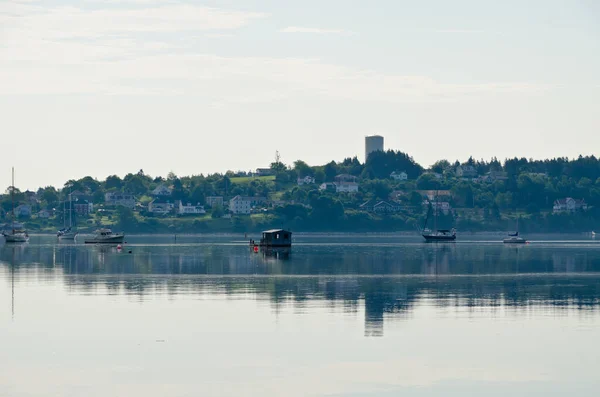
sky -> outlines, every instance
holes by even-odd
[[[1,0],[0,11],[0,191],[10,185],[10,166],[15,166],[16,186],[24,190],[50,185],[62,186],[66,180],[90,175],[99,179],[141,170],[153,176],[184,175],[254,169],[270,165],[277,150],[286,165],[300,158],[313,166],[354,156],[364,161],[364,136],[377,134],[385,136],[385,148],[407,152],[426,168],[438,159],[461,160],[517,157],[540,158],[600,154],[600,2],[578,0],[502,1],[304,0],[300,1],[258,0],[182,1],[174,0]]]

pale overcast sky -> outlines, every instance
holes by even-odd
[[[183,175],[253,169],[269,165],[278,149],[285,164],[300,158],[314,165],[357,155],[363,161],[364,135],[383,134],[386,147],[407,152],[426,167],[439,158],[456,159],[524,156],[535,158],[597,154],[600,147],[600,1],[466,1],[238,0],[204,1],[132,0],[1,0],[0,5],[0,191],[10,184],[10,166],[16,166],[17,186],[23,189],[53,184],[60,186],[68,179],[89,175],[99,178],[143,169],[147,174],[165,176],[170,171]]]

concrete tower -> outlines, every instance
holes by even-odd
[[[372,136],[366,136],[365,139],[365,161],[366,163],[368,157],[371,152],[376,151],[383,151],[384,149],[384,136],[374,135]]]

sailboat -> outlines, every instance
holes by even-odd
[[[12,169],[12,183],[11,190],[12,210],[11,227],[11,231],[7,232],[3,231],[2,234],[4,236],[6,243],[23,243],[29,241],[29,236],[26,230],[21,226],[17,226],[15,222],[15,217],[14,194],[14,166]]]
[[[527,240],[519,236],[518,225],[519,218],[517,218],[517,224],[516,231],[513,233],[509,233],[507,238],[506,238],[502,241],[506,244],[524,244],[528,242]]]
[[[57,232],[57,237],[61,240],[75,240],[78,233],[72,230],[72,200],[71,193],[69,193],[69,227],[65,227]],[[63,215],[66,211],[66,207],[63,201]],[[65,220],[66,222],[66,217]]]
[[[427,228],[427,225],[432,208],[430,203],[425,222],[424,227],[421,234],[424,239],[428,242],[437,242],[452,241],[456,240],[456,232],[455,228],[449,229],[437,229],[437,217],[439,209],[437,202],[437,194],[436,197],[436,209],[433,211],[434,215],[434,229],[432,230]]]

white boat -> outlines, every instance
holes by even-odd
[[[528,241],[525,239],[521,237],[517,236],[509,236],[509,237],[504,239],[503,242],[507,244],[526,244]]]
[[[71,228],[64,228],[66,229],[62,229],[57,232],[57,237],[61,240],[75,240],[75,239],[78,234],[76,231],[72,231]]]
[[[519,236],[518,225],[518,217],[517,219],[517,227],[515,232],[513,233],[509,233],[507,238],[503,239],[504,244],[525,244],[529,242],[525,239]]]
[[[9,232],[3,232],[2,235],[4,236],[6,243],[24,243],[29,241],[29,237],[28,233],[24,230],[13,229]]]
[[[8,243],[24,243],[29,241],[29,236],[26,230],[21,226],[17,226],[15,223],[14,190],[15,190],[14,183],[14,167],[12,170],[12,185],[10,189],[11,191],[12,208],[11,231],[7,232],[3,230],[2,234],[7,244]]]
[[[72,200],[71,193],[69,193],[69,225],[70,226],[66,227],[66,217],[65,219],[64,214],[66,211],[66,206],[63,200],[63,203],[63,217],[65,221],[65,227],[57,232],[57,237],[61,240],[75,240],[78,233],[72,230]]]
[[[124,233],[113,233],[111,229],[105,228],[101,228],[103,229],[98,229],[95,233],[93,237],[87,238],[84,240],[85,244],[119,244],[124,242],[124,237],[125,237]]]

